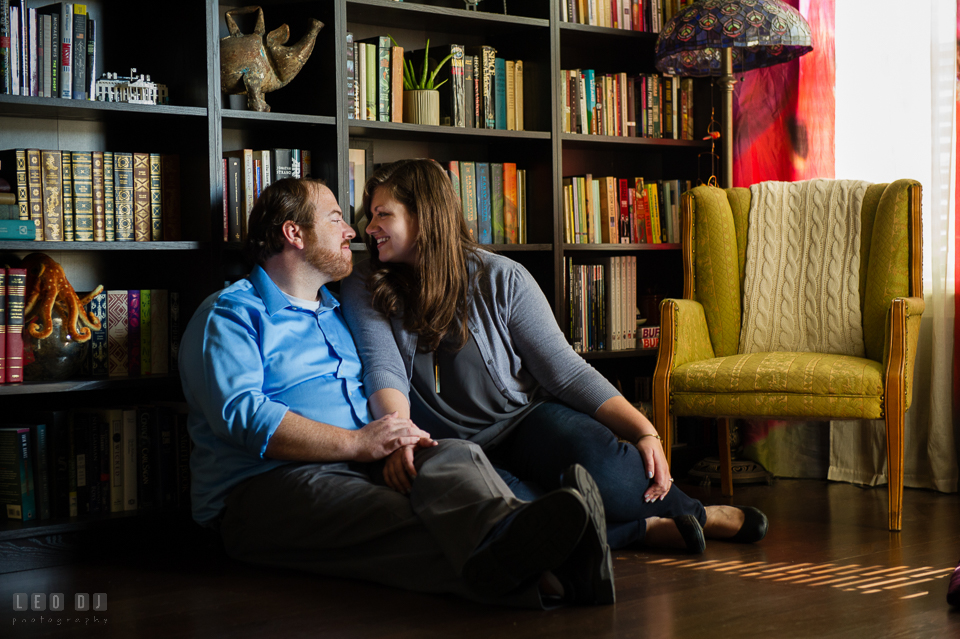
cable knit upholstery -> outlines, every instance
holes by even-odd
[[[899,180],[892,183],[866,186],[860,203],[859,280],[848,287],[859,303],[862,325],[863,357],[835,352],[797,351],[740,353],[740,343],[751,199],[750,189],[739,188],[724,190],[702,185],[681,196],[684,273],[684,299],[667,299],[661,303],[661,338],[654,380],[654,422],[670,455],[674,416],[720,417],[722,490],[725,495],[733,494],[729,447],[726,443],[730,417],[756,417],[811,419],[884,419],[887,427],[889,529],[900,530],[902,521],[903,414],[912,401],[912,377],[923,306],[921,275],[920,183],[912,180]]]

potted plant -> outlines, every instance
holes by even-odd
[[[429,50],[430,39],[427,40],[422,68],[418,74],[415,68],[413,61],[409,59],[404,59],[403,74],[403,84],[404,88],[403,103],[403,122],[418,124],[439,125],[439,110],[440,100],[438,88],[444,84],[446,79],[434,85],[437,75],[442,68],[451,58],[453,54],[447,55],[430,69]],[[390,36],[396,46],[396,41]]]

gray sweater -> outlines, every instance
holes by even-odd
[[[505,397],[516,403],[525,404],[532,400],[538,384],[556,398],[590,416],[607,400],[619,394],[611,384],[571,348],[557,324],[546,298],[529,272],[519,264],[503,256],[482,252],[485,270],[470,291],[468,314],[469,327],[495,385]],[[363,365],[363,381],[367,397],[384,388],[398,389],[408,397],[418,336],[404,329],[400,318],[387,318],[371,307],[365,280],[370,271],[370,263],[365,259],[342,284],[342,309],[355,340]],[[477,267],[471,263],[471,275]]]

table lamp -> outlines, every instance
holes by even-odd
[[[721,138],[725,138],[723,145],[723,188],[733,187],[733,88],[736,82],[733,71],[742,72],[791,61],[813,50],[810,26],[798,11],[780,0],[703,0],[683,8],[670,19],[660,33],[657,41],[655,66],[663,74],[699,77],[718,76],[723,93]]]

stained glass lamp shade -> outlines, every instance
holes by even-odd
[[[661,32],[657,41],[655,66],[661,73],[683,76],[721,76],[720,84],[724,87],[725,97],[722,134],[726,139],[724,146],[724,187],[732,186],[732,109],[733,69],[742,72],[791,61],[813,50],[809,24],[796,9],[778,0],[704,0],[683,8],[669,20]]]

